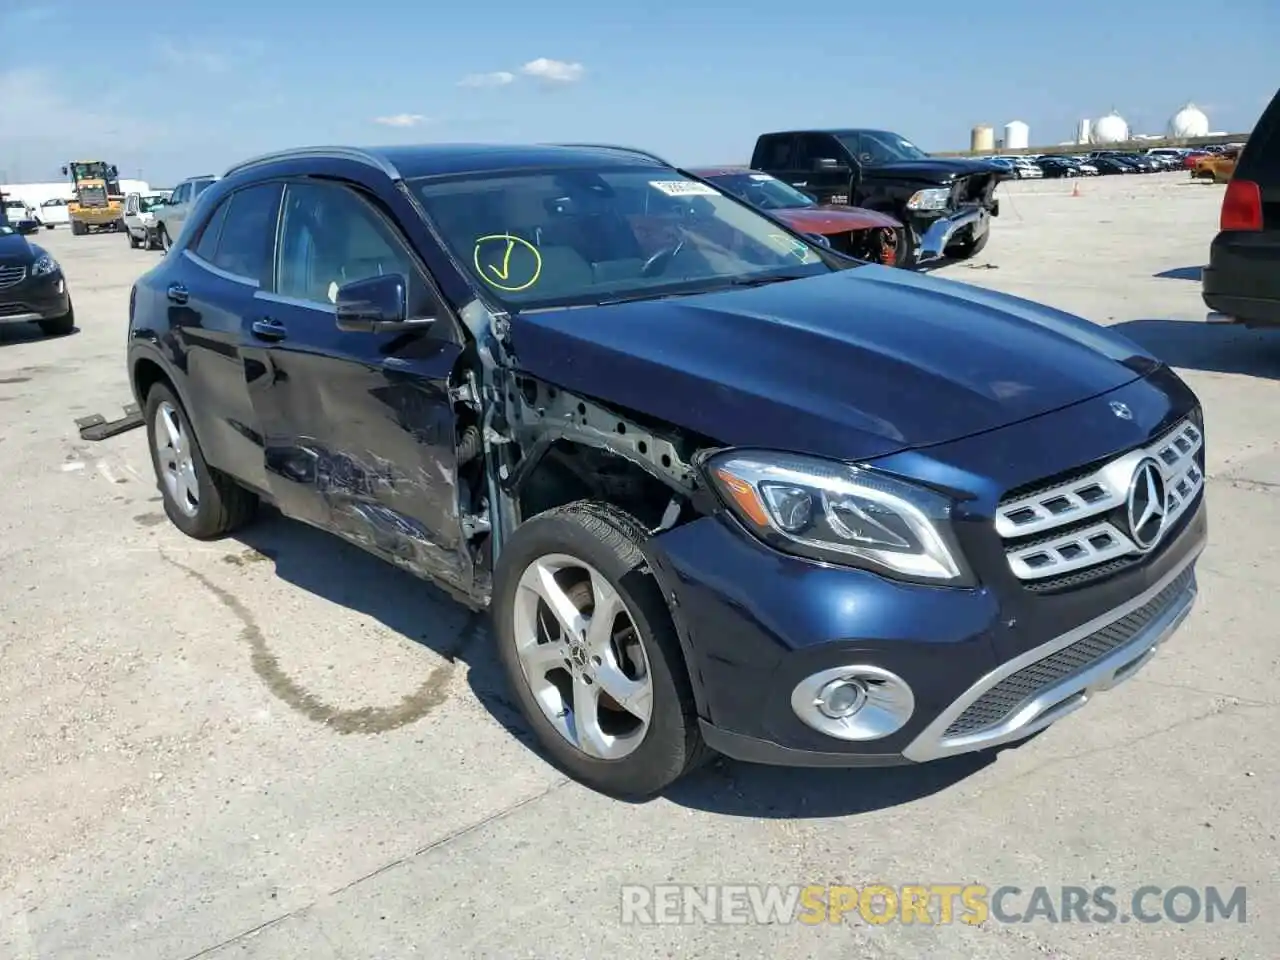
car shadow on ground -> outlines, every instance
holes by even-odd
[[[74,327],[69,333],[54,336],[46,335],[35,323],[20,323],[8,324],[0,323],[0,347],[43,340],[58,341],[80,333],[80,327]]]
[[[1161,279],[1172,279],[1192,281],[1201,281],[1202,266],[1196,266],[1190,266],[1173,268],[1154,274],[1154,278]]]
[[[255,521],[231,537],[273,564],[276,576],[295,587],[365,615],[449,661],[466,663],[469,685],[476,698],[511,735],[545,760],[509,691],[496,656],[486,614],[470,612],[434,586],[330,534],[283,517],[272,508],[263,508]],[[800,769],[751,765],[719,758],[672,787],[665,796],[671,803],[730,816],[765,818],[807,818],[849,815],[896,806],[941,791],[993,762],[995,751],[922,765],[877,769]]]
[[[1277,332],[1261,329],[1251,330],[1236,324],[1212,324],[1202,321],[1185,321],[1165,319],[1138,319],[1113,325],[1109,328],[1122,334],[1170,365],[1178,368],[1280,379],[1280,337]]]

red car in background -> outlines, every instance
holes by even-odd
[[[821,236],[832,249],[859,259],[891,266],[907,266],[913,259],[913,252],[907,246],[907,235],[902,223],[890,216],[868,209],[840,204],[819,204],[814,198],[794,187],[769,175],[747,167],[696,168],[689,172],[786,224],[798,232]]]

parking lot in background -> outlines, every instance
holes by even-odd
[[[939,275],[1031,298],[1116,328],[1179,368],[1206,404],[1211,542],[1199,566],[1201,597],[1188,622],[1139,676],[1019,747],[988,755],[891,770],[795,771],[719,762],[647,805],[615,803],[565,779],[538,756],[504,690],[484,624],[427,585],[335,539],[268,514],[235,538],[206,544],[184,538],[164,518],[142,429],[97,444],[80,440],[74,420],[97,412],[114,419],[129,396],[123,354],[129,286],[161,254],[130,249],[122,235],[71,236],[65,228],[35,237],[64,264],[80,332],[44,340],[33,327],[0,327],[0,957],[137,960],[451,957],[712,957],[1090,960],[1272,957],[1280,935],[1275,856],[1280,575],[1280,335],[1204,324],[1199,281],[1224,189],[1172,173],[1073,181],[1003,183],[991,243],[974,261],[942,267]],[[839,924],[623,924],[623,885],[627,884],[942,885],[1115,887],[1122,909],[1138,887],[1247,888],[1246,921],[1074,922],[870,924],[851,915]]]

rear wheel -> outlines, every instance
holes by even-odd
[[[156,229],[160,249],[167,253],[171,249],[172,245],[170,238],[165,225],[161,224]]]
[[[226,535],[250,520],[257,505],[257,497],[229,476],[207,465],[185,410],[171,389],[164,382],[153,385],[146,398],[145,415],[153,465],[168,517],[182,532],[196,539],[210,539]]]
[[[517,528],[499,558],[492,609],[499,656],[523,714],[552,761],[580,782],[611,796],[645,798],[661,791],[711,755],[701,739],[690,683],[670,613],[639,546],[648,535],[642,525],[630,515],[602,502],[580,501],[538,515]]]

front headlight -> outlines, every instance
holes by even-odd
[[[920,190],[913,194],[907,204],[907,208],[911,210],[934,211],[946,209],[950,195],[950,188],[930,188]]]
[[[37,258],[32,266],[31,271],[31,276],[41,276],[51,274],[57,272],[59,268],[59,264],[48,253],[42,253]]]
[[[951,529],[952,501],[943,495],[873,469],[788,453],[734,450],[713,457],[703,466],[706,475],[732,513],[756,536],[782,551],[831,563],[864,567],[903,579],[966,585],[974,582]]]

